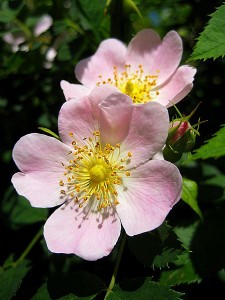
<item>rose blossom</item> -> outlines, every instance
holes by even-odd
[[[145,29],[136,34],[127,47],[120,41],[114,38],[110,38],[103,41],[99,46],[95,54],[88,58],[81,61],[76,65],[75,72],[76,78],[82,83],[83,87],[77,84],[71,84],[63,80],[61,84],[66,100],[79,96],[87,95],[96,85],[111,84],[115,86],[124,93],[130,96],[134,103],[145,103],[150,101],[154,101],[158,102],[164,106],[169,107],[183,99],[189,93],[193,86],[193,81],[196,69],[187,65],[179,66],[181,59],[183,50],[182,41],[177,32],[171,31],[161,40],[159,36],[154,30],[149,29]]]
[[[44,229],[44,236],[49,250],[56,253],[73,253],[87,260],[96,260],[109,254],[115,245],[120,234],[122,224],[127,234],[131,236],[152,230],[160,226],[175,203],[180,199],[182,179],[177,167],[168,161],[151,158],[162,149],[168,134],[169,121],[167,109],[158,103],[150,102],[144,105],[133,105],[131,98],[119,92],[114,86],[104,85],[99,87],[95,87],[89,96],[84,97],[82,101],[72,100],[65,102],[60,110],[58,123],[60,140],[42,134],[34,133],[22,137],[16,144],[13,150],[13,158],[20,171],[12,176],[12,182],[18,193],[27,198],[33,207],[52,207],[60,205],[47,220]]]

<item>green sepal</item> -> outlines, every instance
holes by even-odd
[[[39,127],[37,128],[49,134],[57,139],[60,139],[60,137],[55,133],[49,129],[44,127]]]

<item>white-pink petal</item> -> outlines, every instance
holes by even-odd
[[[99,75],[100,75],[105,79],[113,77],[114,66],[116,66],[119,70],[124,67],[125,62],[126,46],[120,41],[116,39],[106,39],[100,44],[97,50],[94,55],[86,59],[82,60],[76,65],[75,70],[75,74],[77,79],[84,85],[90,88],[94,88],[100,80]]]
[[[168,107],[172,106],[177,103],[187,95],[191,90],[193,86],[193,82],[195,73],[196,73],[196,69],[186,65],[182,65],[184,66],[179,67],[173,76],[169,79],[167,83],[161,87],[158,88],[159,94],[156,99],[156,101],[165,106],[168,108]]]
[[[83,97],[82,101],[73,99],[64,103],[61,108],[59,114],[58,121],[58,125],[59,133],[61,140],[66,144],[70,146],[74,139],[69,134],[73,133],[75,139],[80,145],[84,145],[84,140],[92,136],[94,131],[97,130],[97,122],[93,115],[90,102],[88,97]]]
[[[84,139],[85,139],[93,136],[93,132],[99,130],[99,117],[100,119],[99,112],[100,114],[99,104],[110,95],[113,93],[118,93],[118,89],[116,87],[109,85],[103,85],[101,86],[97,86],[90,92],[89,96],[85,96],[80,98],[72,99],[63,104],[60,111],[58,121],[59,133],[61,138],[63,142],[70,145],[73,140],[70,137],[69,133],[73,133],[76,141],[81,145],[85,144]]]
[[[174,73],[178,66],[181,60],[183,48],[182,45],[182,41],[179,35],[175,31],[171,31],[164,37],[162,41],[156,32],[150,29],[144,29],[137,34],[131,41],[128,47],[126,58],[126,63],[130,64],[136,68],[137,68],[139,64],[142,64],[144,71],[152,75],[157,75],[159,70],[159,76],[157,82],[157,86],[164,82]]]
[[[19,194],[27,198],[33,207],[53,207],[61,204],[65,201],[60,197],[60,190],[62,189],[59,184],[60,180],[63,179],[64,168],[62,164],[65,164],[69,158],[68,154],[71,148],[65,145],[58,140],[57,139],[40,134],[29,134],[21,138],[15,145],[13,151],[13,159],[21,172],[16,173],[12,178],[12,183]]]
[[[131,152],[132,156],[129,168],[136,167],[141,163],[145,162],[150,159],[159,151],[163,148],[166,139],[168,134],[169,122],[169,117],[167,109],[161,105],[155,102],[151,102],[141,105],[137,105],[134,107],[132,117],[128,134],[124,140],[121,147],[122,150]]]
[[[175,203],[180,199],[182,183],[182,178],[179,171],[176,166],[166,161],[159,160],[151,160],[145,164],[141,165],[136,169],[131,170],[131,176],[123,180],[123,186],[118,186],[118,199],[120,203],[117,206],[117,212],[121,220],[123,226],[127,234],[131,236],[152,230],[161,225]]]
[[[103,144],[109,143],[112,145],[123,142],[123,141],[129,133],[133,110],[134,108],[131,98],[128,96],[119,92],[117,92],[108,96],[106,99],[99,104],[100,111],[99,118],[99,127],[101,134],[101,140]]]
[[[131,64],[131,67],[135,69],[134,70],[138,68],[139,64],[144,64],[144,68],[146,65],[149,71],[149,67],[151,72],[156,71],[151,68],[150,68],[154,63],[155,56],[158,49],[161,43],[161,39],[157,32],[151,29],[144,29],[137,33],[133,38],[128,45],[127,49],[126,58],[126,62],[127,64]]]
[[[85,212],[80,209],[75,208],[73,204],[68,204],[67,206],[63,206],[57,209],[48,219],[44,227],[44,234],[48,249],[52,252],[59,253],[75,254],[84,259],[92,261],[103,257],[109,255],[116,243],[120,234],[121,226],[120,221],[115,211],[112,210],[108,213],[99,213]]]
[[[75,99],[79,99],[90,94],[91,90],[87,87],[83,85],[79,84],[72,84],[64,80],[63,79],[60,83],[60,85],[62,89],[66,100]]]
[[[183,49],[182,41],[179,35],[174,31],[169,31],[163,39],[161,44],[155,56],[154,62],[151,66],[152,71],[153,70],[159,70],[159,76],[157,81],[157,85],[159,85],[165,82],[175,71],[179,65],[181,60]]]

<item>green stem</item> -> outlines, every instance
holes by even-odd
[[[111,292],[115,284],[116,278],[118,271],[122,256],[123,251],[125,246],[126,238],[126,234],[123,234],[123,235],[121,243],[118,254],[114,270],[109,286],[107,290],[107,292],[105,296],[104,300],[106,300],[108,296]]]
[[[32,36],[32,32],[30,30],[25,24],[15,17],[13,20],[13,21],[23,32],[28,39],[30,39]]]
[[[25,258],[29,253],[33,247],[37,242],[42,235],[43,233],[43,228],[41,227],[39,231],[36,234],[27,247],[21,255],[14,264],[16,265],[17,264]]]

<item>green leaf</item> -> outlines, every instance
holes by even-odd
[[[176,233],[178,237],[185,249],[190,250],[191,248],[191,242],[192,240],[197,227],[199,225],[199,221],[198,221],[187,227],[175,227],[174,230]]]
[[[196,182],[186,178],[183,178],[182,187],[182,197],[183,201],[189,205],[199,216],[202,220],[202,214],[199,208],[197,200],[198,191],[198,187]]]
[[[116,285],[115,286],[112,291],[107,297],[106,300],[135,300],[139,299],[144,300],[180,300],[183,294],[170,289],[169,287],[164,285],[157,282],[153,282],[150,278],[137,278],[139,279],[128,280]]]
[[[196,231],[200,222],[198,221],[193,224],[187,227],[177,227],[174,229],[179,239],[182,243],[184,247],[188,251],[183,252],[174,262],[174,266],[171,270],[166,270],[161,273],[160,282],[169,285],[173,285],[188,284],[201,281],[201,278],[197,272],[196,272],[192,262],[190,254],[191,254],[192,241]]]
[[[225,4],[223,4],[212,14],[210,15],[211,17],[208,24],[205,28],[204,30],[199,37],[191,57],[194,60],[203,59],[205,60],[211,58],[215,59],[221,56],[223,57],[225,54]]]
[[[189,284],[197,282],[199,283],[201,280],[200,276],[197,274],[195,270],[191,261],[188,253],[183,253],[178,259],[175,263],[178,267],[177,269],[164,271],[161,273],[160,282],[171,286],[183,284]]]
[[[163,267],[174,261],[181,252],[182,252],[183,248],[178,240],[176,235],[173,231],[170,226],[165,223],[163,223],[159,228],[153,231],[142,234],[128,238],[128,244],[134,256],[142,263],[147,266],[152,267]]]
[[[48,291],[47,286],[47,285],[45,282],[37,291],[37,293],[30,299],[33,300],[39,300],[43,299],[47,300],[51,300],[51,298]]]
[[[27,199],[17,194],[12,186],[6,191],[6,192],[3,199],[1,207],[1,211],[5,217],[9,226],[13,229],[17,229],[25,225],[32,224],[39,222],[45,221],[48,215],[48,209],[44,208],[36,208],[32,207]]]
[[[67,61],[72,59],[71,53],[70,52],[69,47],[68,45],[64,43],[65,44],[62,44],[60,48],[58,50],[57,55],[57,59],[61,61]]]
[[[6,23],[11,22],[14,18],[17,12],[13,10],[12,10],[8,7],[8,3],[5,1],[2,6],[0,10],[0,22]]]
[[[0,271],[0,299],[5,300],[11,299],[16,293],[18,289],[19,289],[23,279],[30,269],[28,260],[24,260],[19,263],[14,265],[13,265],[9,268],[5,269],[1,268]]]
[[[189,159],[194,160],[199,159],[218,158],[225,155],[225,143],[224,145],[225,137],[225,125],[222,125],[223,127],[213,135],[213,137],[209,140],[202,146],[198,149],[193,151],[195,152],[194,154],[189,156]]]

